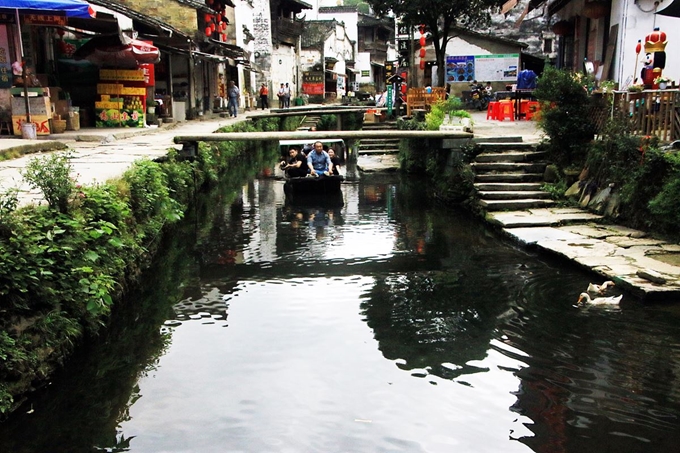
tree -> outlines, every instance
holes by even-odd
[[[506,0],[424,0],[420,1],[406,0],[366,0],[378,17],[387,15],[391,12],[403,23],[411,27],[425,24],[425,30],[431,35],[436,57],[438,81],[442,87],[445,82],[445,57],[446,47],[451,37],[451,32],[454,26],[472,29],[488,26],[491,20],[491,10],[502,5]]]

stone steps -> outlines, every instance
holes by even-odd
[[[522,199],[502,200],[494,200],[484,199],[480,200],[480,204],[486,209],[490,211],[513,210],[522,210],[549,207],[555,205],[555,201],[551,200],[531,198]]]
[[[477,156],[475,161],[479,163],[488,162],[533,162],[545,157],[546,153],[542,151],[529,151],[525,152],[517,151],[512,152],[498,153],[484,153]]]
[[[303,130],[308,131],[312,129],[312,128],[316,128],[317,125],[320,120],[320,116],[316,115],[307,115],[303,120],[297,130]]]
[[[531,198],[534,199],[550,199],[550,193],[543,191],[524,191],[508,190],[506,191],[479,191],[478,193],[481,198],[485,200],[511,200]]]
[[[544,161],[545,152],[537,150],[536,144],[511,142],[491,142],[478,144],[483,150],[471,165],[475,175],[475,186],[480,204],[486,211],[524,210],[550,207],[556,205],[549,193],[541,189],[543,181],[543,174],[547,165]]]
[[[540,173],[542,174],[545,169],[546,165],[545,163],[537,162],[525,163],[527,162],[474,162],[472,164],[473,170],[477,173],[488,173],[492,172],[505,173]]]
[[[487,183],[475,183],[474,185],[477,190],[481,192],[484,191],[539,191],[543,184],[540,182],[528,182],[524,183],[520,182],[516,183],[492,182]]]
[[[504,183],[543,182],[543,173],[505,173],[501,174],[497,173],[486,173],[484,174],[476,174],[475,179],[476,182],[493,183],[491,182]]]
[[[362,139],[359,143],[357,149],[358,155],[394,155],[399,153],[400,139],[380,138],[382,139]],[[374,123],[364,123],[362,127],[363,130],[382,130],[387,131],[386,136],[389,136],[389,130],[397,130],[396,121],[384,121],[386,122]]]

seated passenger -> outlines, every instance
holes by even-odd
[[[329,176],[333,170],[333,165],[327,152],[323,151],[323,145],[320,141],[314,142],[314,151],[310,152],[307,158],[307,164],[310,170],[310,176]]]
[[[300,154],[299,150],[295,147],[291,147],[289,150],[289,157],[288,161],[281,161],[281,169],[285,171],[288,177],[305,177],[307,174],[307,168],[305,164],[305,158]]]
[[[331,174],[334,175],[339,175],[339,171],[338,168],[340,164],[340,159],[335,155],[335,151],[331,146],[328,150],[328,152],[332,165],[332,169]]]

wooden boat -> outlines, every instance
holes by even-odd
[[[322,203],[326,205],[337,206],[343,204],[343,200],[341,186],[345,178],[341,175],[333,175],[329,176],[318,176],[294,177],[290,178],[286,177],[284,185],[284,191],[289,201],[296,204],[317,204]],[[279,144],[282,156],[286,156],[289,146],[296,146],[301,149],[306,142],[299,140],[281,140]],[[344,151],[344,141],[341,139],[322,139],[322,143]]]
[[[322,176],[318,177],[307,177],[287,178],[284,184],[284,192],[287,198],[292,204],[299,205],[341,206],[344,204],[341,186],[344,176]]]
[[[284,186],[284,190],[286,194],[294,194],[325,195],[339,193],[341,190],[341,184],[344,180],[343,176],[330,175],[332,176],[323,176],[315,177],[311,176],[305,177],[286,178]]]

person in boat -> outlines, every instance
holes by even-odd
[[[339,159],[336,155],[334,150],[333,147],[329,147],[328,152],[332,164],[332,168],[331,175],[339,175],[339,170],[338,168],[340,164],[340,160]]]
[[[289,147],[289,157],[288,161],[281,161],[281,169],[285,171],[288,177],[292,178],[295,177],[305,177],[307,173],[306,159],[304,158],[296,147]]]
[[[329,176],[334,168],[329,155],[323,148],[323,144],[319,141],[314,143],[314,149],[307,157],[307,163],[311,176]]]

